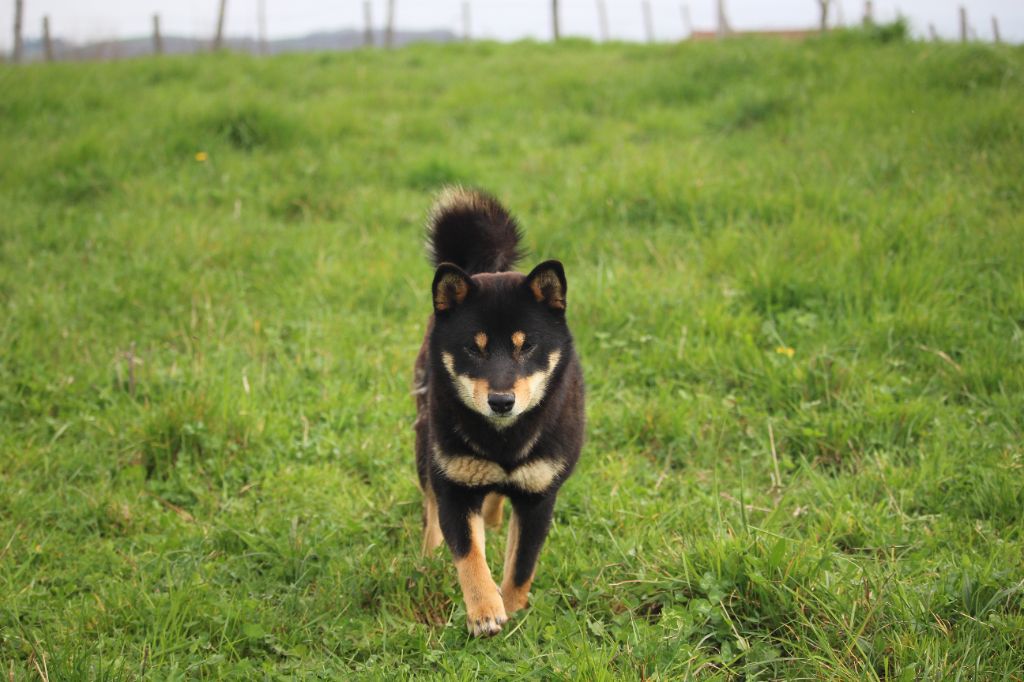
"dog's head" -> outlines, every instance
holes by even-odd
[[[571,338],[565,319],[567,285],[563,268],[559,261],[545,261],[527,275],[512,272],[469,275],[455,265],[444,263],[438,266],[432,286],[435,321],[430,343],[434,354],[444,366],[444,378],[450,381],[462,402],[500,428],[508,426],[543,400],[551,377],[570,352]]]

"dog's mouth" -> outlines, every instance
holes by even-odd
[[[514,395],[500,401],[488,400],[485,408],[479,411],[494,425],[500,428],[508,426],[512,423],[521,415],[520,402]]]

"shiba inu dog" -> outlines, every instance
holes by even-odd
[[[453,187],[443,191],[429,216],[427,246],[436,269],[432,286],[433,313],[413,371],[416,400],[415,455],[424,508],[423,552],[430,553],[444,541],[452,552],[467,611],[468,628],[475,637],[496,634],[512,613],[526,606],[538,556],[549,530],[557,493],[576,465],[584,439],[584,382],[566,318],[567,285],[563,267],[557,260],[544,261],[526,275],[510,270],[519,259],[521,234],[515,218],[493,197],[482,192]],[[493,581],[485,559],[484,529],[501,527],[505,497],[512,506],[501,588]]]

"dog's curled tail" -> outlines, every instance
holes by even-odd
[[[429,214],[427,229],[427,252],[434,265],[446,262],[457,265],[469,274],[509,271],[523,256],[520,245],[522,235],[516,220],[495,197],[485,192],[451,185],[443,189]]]

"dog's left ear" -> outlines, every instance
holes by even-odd
[[[526,278],[526,285],[536,300],[554,310],[564,311],[566,307],[566,297],[567,285],[563,266],[558,260],[550,260],[542,263],[534,268]]]
[[[432,286],[432,292],[435,312],[442,313],[450,310],[462,303],[474,288],[474,284],[469,275],[456,265],[449,263],[441,263],[436,270]]]

